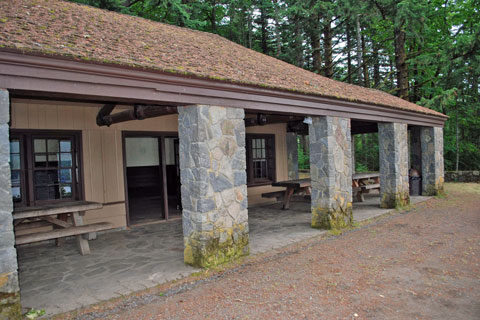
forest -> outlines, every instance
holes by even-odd
[[[335,1],[301,0],[74,0],[85,4],[161,22],[218,34],[241,45],[274,57],[329,78],[385,91],[412,102],[441,112],[449,116],[444,130],[445,170],[480,170],[480,101],[479,97],[480,59],[480,0],[339,0]],[[378,165],[378,158],[373,151],[378,147],[376,134],[355,137],[357,167],[361,170],[375,170]]]

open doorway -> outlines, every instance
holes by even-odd
[[[178,158],[178,138],[174,136],[165,136],[158,133],[144,133],[124,132],[124,139],[125,178],[128,225],[135,225],[170,219],[181,215],[180,198],[179,163]]]

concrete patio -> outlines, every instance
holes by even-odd
[[[144,289],[188,275],[200,270],[183,264],[183,240],[181,220],[136,227],[126,231],[112,232],[99,235],[97,240],[90,242],[92,254],[83,257],[77,251],[74,240],[68,240],[60,247],[56,247],[51,243],[19,247],[18,252],[22,306],[26,308],[45,309],[48,315],[69,311],[84,306]],[[327,231],[310,228],[311,218],[309,202],[292,202],[290,211],[281,211],[281,204],[249,208],[250,244],[251,255],[261,253],[321,234]],[[361,221],[384,214],[393,209],[379,209],[379,199],[378,194],[368,194],[364,203],[354,203],[354,220]],[[412,197],[411,204],[427,200],[429,197]]]

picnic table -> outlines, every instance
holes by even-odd
[[[15,243],[18,245],[60,238],[71,236],[75,236],[78,248],[81,254],[85,255],[90,253],[88,238],[88,234],[113,228],[113,224],[107,222],[103,222],[90,224],[84,224],[83,217],[86,211],[90,210],[99,209],[103,207],[101,203],[82,201],[75,201],[71,202],[63,202],[42,206],[38,206],[15,208],[13,215],[15,231],[28,229],[28,226],[22,228],[22,225],[30,225],[30,228],[36,228],[44,226],[53,226],[54,230],[38,232],[22,235],[16,235]]]
[[[272,186],[277,187],[286,187],[286,191],[273,192],[277,195],[283,196],[283,210],[289,210],[290,201],[292,197],[295,193],[300,194],[302,193],[307,196],[311,195],[311,179],[298,179],[296,180],[292,180],[276,182],[272,183]],[[274,193],[269,193],[272,194]]]
[[[358,202],[362,202],[365,200],[363,195],[370,192],[370,190],[380,189],[380,174],[377,172],[370,172],[368,173],[358,173],[352,175],[352,190],[354,194],[354,201]]]
[[[283,209],[288,211],[292,197],[296,194],[302,194],[306,196],[311,196],[311,180],[307,178],[308,179],[299,179],[276,182],[272,183],[272,186],[277,187],[286,187],[286,190],[263,193],[261,197],[268,198],[272,198],[283,199]],[[379,180],[381,175],[377,172],[370,172],[368,173],[360,173],[352,175],[352,190],[354,194],[354,201],[363,203],[364,199],[363,195],[370,192],[370,190],[379,189],[380,187]]]

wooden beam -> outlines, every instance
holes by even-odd
[[[256,117],[246,118],[245,119],[245,125],[246,127],[255,126],[261,126],[269,124],[287,123],[291,121],[303,121],[303,117],[294,116],[290,115],[269,115],[258,113],[260,114],[256,114]]]
[[[115,105],[112,109],[110,105],[105,105],[99,112],[97,116],[97,126],[109,126],[113,124],[124,122],[132,120],[139,120],[177,113],[177,106],[156,106],[138,105],[134,105],[135,108],[112,114],[111,113]]]

